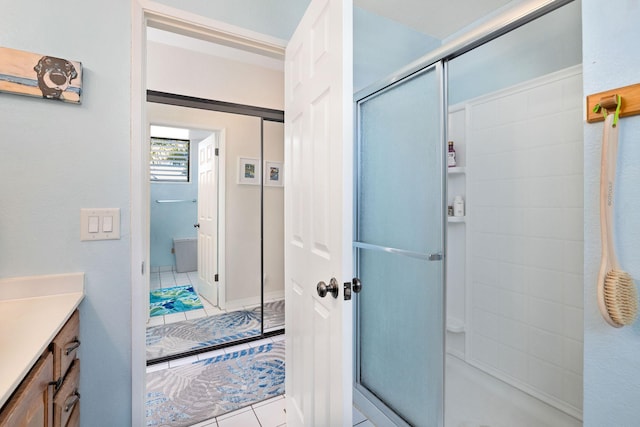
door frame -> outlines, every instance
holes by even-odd
[[[225,155],[226,128],[213,128],[195,127],[178,120],[172,121],[162,120],[155,123],[161,126],[178,127],[202,130],[210,133],[214,137],[215,147],[218,151],[216,162],[216,195],[217,221],[216,228],[217,250],[217,272],[219,279],[216,285],[217,299],[216,305],[220,306],[220,301],[224,302],[225,292],[224,281],[225,275],[225,228],[226,211],[225,207],[226,193],[226,168]],[[190,105],[176,105],[175,103],[165,102],[170,94],[160,94],[156,92],[150,97],[148,90],[147,101],[171,107],[182,107],[199,109],[198,104]],[[210,111],[218,111],[211,109],[206,109]],[[147,119],[147,125],[151,124]],[[191,179],[198,179],[192,176]]]
[[[146,28],[150,26],[180,34],[194,37],[279,59],[284,59],[286,41],[272,37],[147,0],[134,0],[132,4],[131,85],[131,127],[130,182],[131,260],[131,354],[131,415],[132,425],[145,425],[146,358],[145,347],[145,338],[149,295],[146,291],[149,281],[149,196],[148,175],[149,155],[145,142],[148,137],[146,109],[146,49],[147,45]]]

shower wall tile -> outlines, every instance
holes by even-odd
[[[527,355],[526,353],[507,346],[501,346],[499,358],[498,368],[506,373],[510,376],[520,381],[527,381],[528,366]]]
[[[528,381],[532,386],[546,394],[562,400],[564,385],[565,371],[558,367],[541,359],[531,356],[529,358],[529,376]]]
[[[564,358],[562,366],[567,370],[577,375],[581,375],[583,371],[583,344],[581,341],[565,338],[563,345],[563,356]]]
[[[560,335],[548,332],[534,327],[529,328],[530,353],[534,356],[558,366],[562,366],[564,359],[563,355],[564,347],[564,338]]]
[[[582,340],[583,336],[583,308],[578,308],[566,306],[564,310],[564,316],[563,323],[564,331],[564,336],[571,338],[575,340]]]
[[[583,397],[583,381],[581,372],[578,374],[569,372],[565,372],[564,376],[563,387],[563,400],[568,402],[575,407],[579,407],[582,405]]]
[[[583,274],[568,273],[564,273],[564,278],[563,280],[564,286],[561,287],[563,292],[563,301],[567,306],[571,306],[579,308],[582,308],[583,304],[584,286]]]
[[[528,333],[529,327],[525,322],[510,320],[501,322],[500,329],[499,342],[504,343],[508,343],[507,347],[514,349],[526,354],[529,350],[529,335]]]
[[[534,297],[559,303],[563,303],[564,297],[563,287],[556,284],[562,283],[565,278],[565,273],[559,271],[530,267],[527,271],[530,281],[529,294]]]
[[[471,361],[516,386],[535,393],[554,406],[581,409],[583,317],[583,160],[582,78],[574,71],[552,75],[546,82],[541,80],[473,102],[467,106],[466,150],[467,166],[467,234],[469,274],[467,308],[467,356]]]

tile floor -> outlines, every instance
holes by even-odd
[[[209,420],[194,425],[191,427],[279,427],[286,426],[285,401],[284,397],[280,396],[227,414],[216,418],[215,420]],[[357,408],[353,408],[353,425],[360,427],[375,427]]]
[[[178,273],[172,270],[171,266],[166,267],[153,267],[150,276],[150,290],[160,289],[190,284],[194,285],[198,282],[197,271],[184,273]],[[227,311],[211,304],[205,298],[200,298],[204,309],[199,309],[178,313],[168,315],[151,317],[147,323],[147,326],[154,326],[211,316],[227,312]],[[236,308],[236,310],[245,309],[252,309],[257,306],[247,306]],[[264,302],[270,302],[268,299]]]

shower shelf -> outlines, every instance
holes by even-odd
[[[465,221],[465,217],[462,217],[448,216],[447,219],[449,223],[464,223]]]
[[[446,329],[448,332],[457,333],[461,333],[465,332],[465,328],[464,324],[461,320],[449,317],[448,319],[447,317]]]
[[[450,174],[462,174],[466,173],[466,168],[464,167],[449,167],[447,171]]]

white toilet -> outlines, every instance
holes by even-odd
[[[181,273],[197,271],[197,238],[173,238],[173,245],[176,262],[176,272]]]

